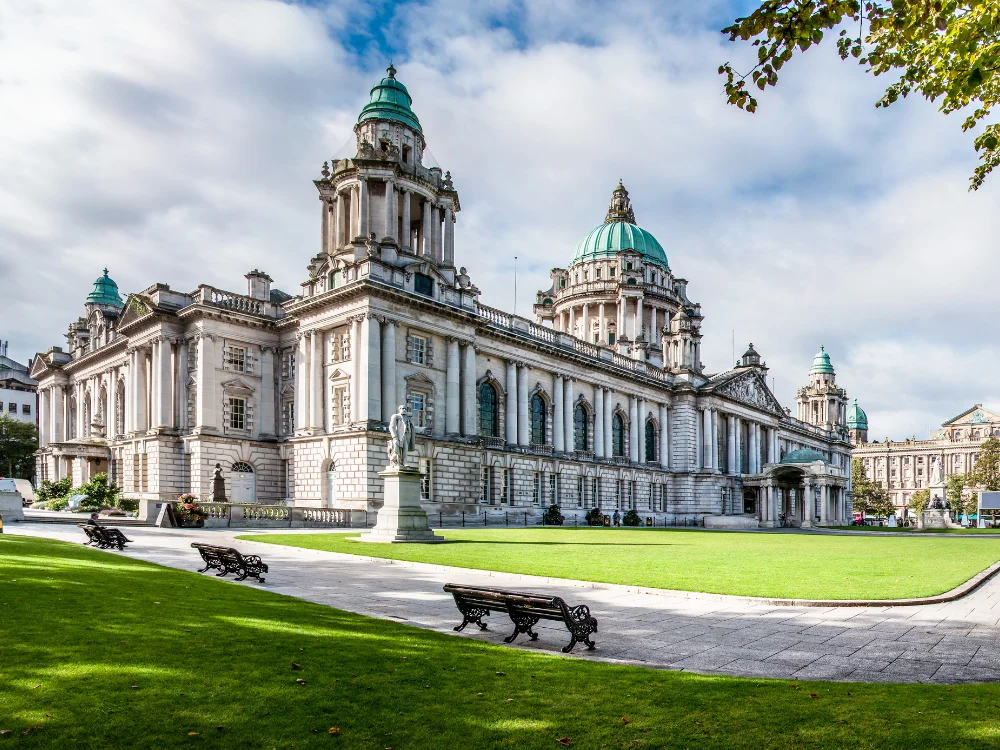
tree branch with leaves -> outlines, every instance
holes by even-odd
[[[759,106],[747,83],[762,91],[777,84],[782,66],[824,39],[827,32],[840,28],[837,46],[842,60],[854,59],[876,77],[891,72],[898,76],[875,105],[884,108],[915,92],[936,103],[943,114],[967,110],[962,132],[985,126],[973,141],[981,161],[970,180],[970,190],[977,190],[1000,161],[1000,123],[987,123],[1000,98],[1000,0],[873,0],[863,3],[858,0],[764,0],[757,9],[721,31],[733,41],[750,41],[757,50],[757,64],[742,75],[727,62],[718,69],[727,79],[725,87],[728,102],[753,114]]]

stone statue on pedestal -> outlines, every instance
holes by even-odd
[[[400,405],[397,411],[390,419],[388,428],[391,437],[387,445],[387,450],[390,468],[406,467],[409,453],[416,451],[414,428],[409,416],[405,405]]]
[[[221,465],[217,462],[213,479],[212,498],[213,502],[226,502],[226,499],[224,479],[222,473]]]

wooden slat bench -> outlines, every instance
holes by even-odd
[[[93,545],[102,549],[108,549],[113,547],[121,550],[125,549],[127,543],[132,543],[132,540],[127,539],[119,529],[92,525],[78,524],[79,527],[83,529],[88,537],[88,541],[85,545]]]
[[[504,643],[512,643],[520,633],[527,633],[533,641],[539,637],[531,628],[541,619],[563,622],[571,634],[570,643],[561,650],[566,653],[570,652],[578,641],[583,641],[591,651],[596,645],[589,636],[598,630],[597,620],[590,615],[589,607],[585,605],[570,607],[560,597],[524,592],[518,592],[492,588],[447,584],[443,590],[452,594],[459,610],[463,615],[463,622],[453,629],[458,633],[471,623],[477,624],[484,631],[488,626],[481,620],[492,611],[507,613],[515,627],[514,633],[504,639]]]
[[[250,576],[260,582],[266,580],[259,574],[268,572],[268,566],[264,564],[259,556],[253,555],[243,555],[236,549],[200,543],[191,543],[192,547],[198,550],[206,566],[197,572],[203,572],[213,569],[218,570],[217,577],[221,577],[231,573],[239,573],[235,581],[241,581]]]

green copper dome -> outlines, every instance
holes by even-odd
[[[388,75],[372,88],[370,92],[370,102],[364,106],[358,118],[358,123],[371,119],[383,119],[401,123],[422,134],[422,129],[416,114],[411,109],[412,99],[404,85],[395,79],[395,69],[391,63],[387,70]]]
[[[815,355],[813,364],[810,370],[810,374],[819,373],[823,373],[834,374],[834,372],[829,355],[825,352],[825,348],[821,346],[820,351]]]
[[[109,277],[107,267],[103,271],[103,275],[94,282],[94,288],[87,297],[86,304],[104,305],[122,308],[124,304],[119,292],[116,282]]]
[[[781,459],[780,464],[807,463],[811,463],[815,461],[821,461],[826,462],[825,456],[817,451],[809,449],[798,449],[789,453]]]
[[[847,429],[862,429],[867,430],[868,426],[866,413],[858,406],[857,399],[854,399],[852,406],[848,409],[847,416]]]
[[[571,264],[602,259],[614,258],[620,251],[632,249],[640,253],[648,261],[669,269],[667,257],[663,248],[653,235],[636,224],[635,218],[628,196],[628,192],[620,181],[613,194],[612,200],[604,223],[591,231],[578,243]]]

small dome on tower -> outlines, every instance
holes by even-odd
[[[358,123],[371,119],[380,119],[393,121],[401,123],[422,134],[422,129],[416,114],[411,110],[412,98],[404,85],[395,79],[396,70],[390,61],[386,76],[370,90],[370,102],[364,106],[358,118]]]
[[[797,449],[784,456],[780,461],[781,464],[806,463],[811,463],[817,461],[827,462],[825,456],[817,451],[810,449]]]
[[[825,348],[821,346],[820,351],[815,355],[813,364],[810,370],[810,374],[822,373],[835,374],[829,355],[825,352]]]
[[[578,243],[571,265],[581,262],[613,258],[622,250],[634,250],[642,254],[645,260],[669,269],[666,253],[661,245],[651,233],[637,225],[628,192],[620,180],[618,185],[614,190],[604,223],[591,231]]]
[[[866,413],[858,405],[857,399],[854,399],[852,405],[848,410],[846,424],[848,429],[857,429],[868,430],[868,425]]]
[[[102,305],[122,308],[124,304],[119,293],[118,287],[115,281],[108,276],[108,269],[104,268],[102,276],[95,281],[93,290],[89,293],[86,300],[86,304]]]
[[[761,361],[760,356],[756,351],[752,343],[750,343],[747,351],[742,356],[742,367],[760,366]]]

